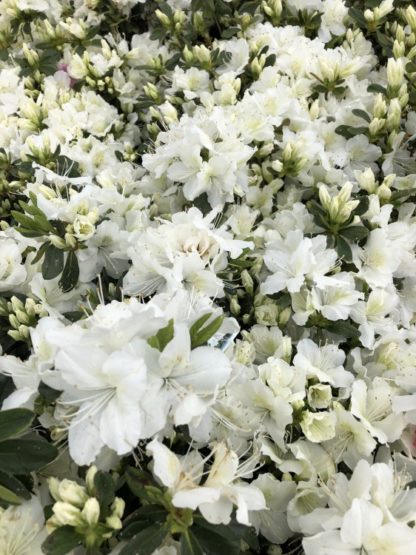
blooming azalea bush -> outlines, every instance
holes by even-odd
[[[0,555],[240,555],[304,553],[308,555],[414,555],[416,551],[416,412],[416,11],[411,0],[0,0]]]

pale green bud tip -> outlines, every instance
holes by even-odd
[[[97,524],[99,519],[100,513],[100,508],[98,500],[93,496],[86,501],[83,509],[82,510],[82,516],[89,526],[93,526]]]
[[[94,479],[98,469],[95,465],[92,465],[88,470],[86,474],[86,484],[88,492],[90,493],[94,492]]]

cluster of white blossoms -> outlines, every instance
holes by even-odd
[[[240,555],[303,553],[310,555],[414,555],[416,551],[416,41],[416,11],[411,0],[0,0],[0,555]]]

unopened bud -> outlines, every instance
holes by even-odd
[[[72,526],[77,526],[81,525],[83,521],[80,510],[71,504],[59,501],[54,504],[53,508],[53,512],[59,524],[63,526],[67,525]]]
[[[87,499],[82,510],[82,516],[89,526],[95,526],[98,522],[100,514],[100,506],[98,501],[95,497],[91,497]]]

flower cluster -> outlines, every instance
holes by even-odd
[[[411,0],[0,0],[0,555],[212,555],[216,554],[413,555],[416,551],[416,167],[416,11]]]

